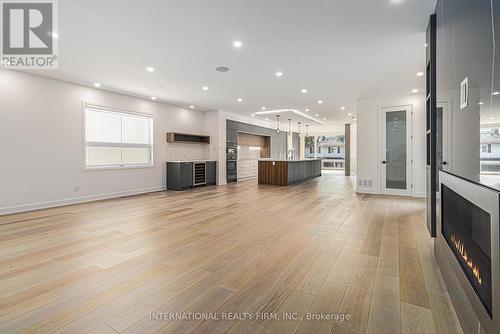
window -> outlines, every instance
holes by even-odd
[[[331,154],[332,152],[332,147],[328,147],[328,153]]]
[[[481,146],[481,152],[484,153],[491,153],[491,144],[483,144],[479,145]]]
[[[141,115],[116,111],[93,106],[85,106],[85,146],[86,168],[109,167],[151,166],[153,161],[153,118]]]

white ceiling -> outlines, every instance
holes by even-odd
[[[137,1],[109,0],[72,0],[59,2],[59,70],[39,72],[40,74],[88,85],[98,82],[102,84],[101,88],[145,97],[156,96],[159,100],[186,106],[194,105],[201,110],[223,110],[227,112],[249,115],[265,106],[268,110],[290,108],[301,110],[308,108],[312,114],[318,113],[320,119],[326,118],[323,127],[339,127],[352,120],[348,112],[355,114],[356,100],[363,98],[407,94],[414,88],[423,89],[425,80],[416,76],[416,72],[424,70],[425,52],[424,48],[426,23],[435,5],[436,0],[189,0],[159,0]],[[224,73],[215,71],[216,66],[228,66],[231,71]],[[243,41],[243,47],[237,49],[231,44],[236,40]],[[155,70],[152,74],[145,71],[146,66],[153,66]],[[277,71],[285,73],[280,79],[274,75]],[[307,94],[300,93],[303,88],[308,90]],[[207,91],[202,90],[202,86],[209,86]],[[325,102],[321,105],[316,102],[320,99]]]

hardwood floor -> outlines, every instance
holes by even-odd
[[[354,194],[354,179],[330,173],[320,177],[292,187],[258,186],[255,180],[225,186],[202,188],[185,192],[162,192],[0,217],[0,333],[244,333],[462,333],[432,252],[432,242],[426,230],[424,201],[408,198]],[[344,320],[307,320],[307,313],[316,317],[330,315],[345,316]],[[174,312],[206,317],[187,320],[172,318]],[[290,318],[280,319],[286,313]]]

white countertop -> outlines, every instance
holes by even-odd
[[[288,162],[302,162],[313,161],[317,161],[322,160],[318,158],[312,159],[296,159],[292,160],[284,159],[275,159],[265,158],[263,159],[259,159],[259,161],[271,161]]]
[[[216,160],[212,160],[208,159],[210,160],[184,160],[170,161],[166,161],[169,162],[177,163],[194,162],[216,162]]]

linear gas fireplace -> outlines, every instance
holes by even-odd
[[[484,306],[490,317],[492,309],[491,262],[491,232],[490,225],[491,217],[488,213],[455,192],[445,185],[442,185],[442,233],[467,278]]]
[[[500,193],[483,185],[466,180],[446,172],[440,172],[440,204],[439,211],[440,215],[437,226],[437,238],[435,242],[435,254],[453,304],[465,333],[478,333],[479,328],[485,333],[497,333],[500,326],[500,262],[499,225]]]

